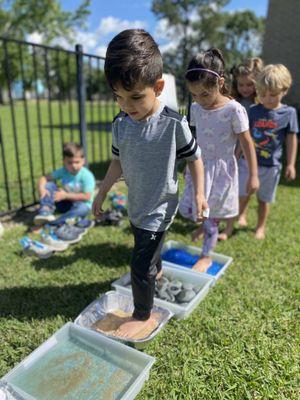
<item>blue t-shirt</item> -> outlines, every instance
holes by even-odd
[[[64,190],[67,192],[76,193],[91,193],[91,199],[84,202],[91,208],[93,202],[95,186],[95,179],[93,173],[86,168],[87,167],[82,167],[76,175],[71,174],[65,167],[56,170],[51,173],[52,178],[55,180],[60,180]]]
[[[280,108],[272,110],[266,108],[261,104],[250,106],[249,119],[250,131],[255,143],[258,165],[270,167],[281,165],[281,160],[284,142],[287,134],[298,132],[298,122],[295,108],[283,104]]]

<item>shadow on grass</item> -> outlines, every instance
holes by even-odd
[[[42,319],[61,315],[74,320],[80,312],[100,294],[109,290],[112,281],[105,281],[107,282],[86,284],[57,286],[31,287],[13,287],[0,290],[1,318],[12,317],[21,320],[28,320],[32,318],[38,319]]]
[[[35,259],[32,263],[35,269],[39,270],[44,269],[55,270],[64,268],[75,263],[80,262],[80,259],[87,260],[100,267],[112,267],[114,268],[128,266],[130,262],[131,252],[131,248],[121,244],[116,245],[109,242],[104,243],[78,246],[74,245],[72,254],[56,253],[51,258],[45,259]]]

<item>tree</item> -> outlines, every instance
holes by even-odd
[[[26,35],[35,32],[42,34],[44,43],[48,43],[56,37],[62,37],[70,39],[73,29],[77,27],[84,27],[86,19],[90,12],[88,8],[90,4],[90,0],[83,0],[80,6],[73,12],[62,10],[61,5],[59,0],[10,0],[5,8],[4,1],[0,1],[0,22],[2,18],[5,22],[0,25],[0,36],[12,37],[14,38],[25,39]]]
[[[152,6],[152,10],[159,19],[166,19],[171,34],[168,38],[176,42],[175,48],[164,53],[163,55],[166,72],[170,72],[174,74],[176,78],[180,101],[183,103],[187,101],[187,95],[184,74],[190,58],[193,54],[207,49],[212,46],[220,48],[224,52],[225,58],[229,67],[246,56],[252,55],[251,46],[254,36],[257,43],[256,47],[258,48],[261,40],[263,28],[263,20],[250,11],[227,13],[221,10],[230,0],[217,0],[213,1],[207,0],[153,0]]]

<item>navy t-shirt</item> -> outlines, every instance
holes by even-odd
[[[280,108],[272,110],[266,108],[261,104],[250,106],[249,117],[249,122],[251,134],[254,140],[258,162],[258,165],[270,167],[281,165],[281,160],[283,148],[283,144],[288,133],[298,133],[298,125],[297,114],[295,108],[283,104]]]

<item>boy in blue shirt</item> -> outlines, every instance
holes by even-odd
[[[281,159],[283,150],[283,145],[285,141],[287,154],[286,157],[285,178],[289,181],[294,180],[296,176],[296,171],[295,167],[297,151],[297,139],[298,125],[296,109],[281,103],[282,98],[286,95],[292,83],[292,79],[289,71],[284,65],[280,64],[271,65],[266,66],[258,75],[256,81],[256,88],[260,104],[250,107],[249,118],[250,130],[255,144],[258,163],[258,173],[260,184],[257,194],[258,202],[258,219],[255,236],[258,239],[264,239],[265,235],[266,220],[269,212],[270,204],[274,202],[275,196],[281,173],[282,167],[282,163]],[[250,197],[246,192],[245,183],[247,178],[248,172],[244,159],[241,158],[239,162],[239,185],[240,205],[239,226],[247,226],[247,207]]]
[[[82,146],[72,142],[63,144],[63,167],[54,171],[50,174],[40,177],[38,184],[38,188],[40,196],[40,209],[38,215],[35,216],[34,221],[37,225],[45,223],[50,223],[54,225],[58,225],[62,224],[69,218],[74,218],[78,217],[83,218],[91,211],[94,196],[95,184],[95,179],[93,174],[84,166],[85,160]],[[62,213],[60,217],[56,219],[54,215],[55,211]],[[59,181],[61,185],[60,189],[53,181]]]
[[[134,246],[131,262],[131,278],[134,306],[134,310],[131,320],[121,325],[115,334],[120,337],[134,338],[143,332],[155,329],[156,320],[151,313],[153,303],[156,277],[161,275],[162,264],[160,254],[166,231],[171,224],[178,208],[178,187],[177,168],[179,159],[186,159],[192,175],[197,212],[197,218],[201,219],[203,209],[207,207],[204,197],[203,168],[200,149],[190,131],[186,118],[165,106],[157,99],[164,87],[162,58],[157,45],[150,34],[140,29],[130,29],[120,33],[108,45],[105,62],[105,76],[122,111],[113,121],[112,150],[112,161],[93,204],[93,213],[97,218],[103,213],[102,205],[109,190],[122,174],[128,187],[128,214],[134,239]]]

